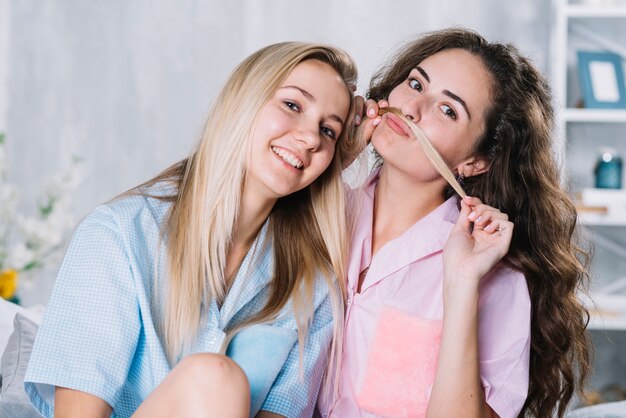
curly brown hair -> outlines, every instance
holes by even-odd
[[[454,28],[429,33],[405,45],[372,79],[367,97],[376,100],[387,99],[392,89],[406,80],[408,73],[426,58],[440,51],[459,48],[469,52],[480,58],[492,77],[491,106],[487,113],[485,134],[477,140],[475,155],[485,158],[491,167],[483,174],[465,179],[464,188],[469,195],[474,196],[508,214],[515,228],[506,262],[524,274],[528,285],[532,307],[531,330],[530,377],[528,396],[519,416],[549,417],[555,412],[562,418],[575,390],[581,395],[591,368],[591,346],[587,328],[589,313],[576,297],[579,291],[587,292],[589,253],[583,249],[577,233],[577,213],[572,200],[561,186],[558,167],[552,151],[553,111],[549,86],[538,70],[510,44],[491,43],[475,32],[466,29]]]

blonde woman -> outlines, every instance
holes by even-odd
[[[251,55],[236,68],[211,109],[201,141],[191,155],[146,183],[93,211],[77,228],[65,258],[32,354],[24,386],[33,404],[46,417],[172,417],[311,416],[325,367],[337,350],[342,319],[342,284],[335,277],[344,277],[346,245],[343,190],[340,174],[353,100],[349,86],[356,82],[356,68],[347,54],[334,48],[293,42],[271,45]]]

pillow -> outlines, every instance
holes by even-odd
[[[0,361],[0,372],[2,376],[2,385],[0,401],[0,417],[19,417],[21,418],[42,417],[31,405],[27,395],[24,390],[24,378],[38,327],[37,324],[21,313],[19,311],[15,316],[13,327],[14,329],[10,337],[3,355]]]
[[[15,316],[17,312],[25,312],[25,309],[20,306],[10,302],[0,297],[0,356],[2,352],[3,353],[13,329],[13,323]]]
[[[43,313],[43,306],[37,306],[27,309],[1,298],[0,299],[0,356],[2,355],[8,342],[10,336],[13,331],[13,324],[15,316],[18,312],[26,316],[37,324],[39,324]]]

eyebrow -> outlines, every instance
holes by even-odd
[[[315,97],[307,91],[297,86],[292,85],[288,85],[286,86],[281,87],[284,88],[292,88],[297,90],[308,100],[313,103],[317,102],[316,101]],[[344,123],[344,122],[342,118],[335,114],[331,114],[327,117],[336,121],[341,124],[343,129]]]
[[[419,66],[418,65],[415,69],[430,83],[430,79],[429,76],[424,69]]]
[[[448,90],[443,90],[443,94],[458,102],[463,107],[466,112],[468,116],[468,119],[471,119],[471,114],[465,101],[457,95]],[[429,76],[423,68],[419,66],[418,65],[415,69],[426,79],[426,81],[430,83],[430,79]]]

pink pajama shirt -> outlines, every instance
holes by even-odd
[[[321,415],[339,418],[364,417],[424,417],[435,375],[443,318],[442,287],[443,276],[442,251],[448,236],[459,214],[454,197],[448,200],[397,238],[384,245],[372,259],[371,251],[374,193],[379,171],[371,175],[361,193],[360,214],[353,239],[348,274],[348,293],[343,352],[339,385],[331,399],[320,398],[318,405]],[[487,402],[501,418],[516,418],[524,403],[528,388],[531,306],[524,275],[499,264],[481,281],[479,307],[479,342],[480,374]],[[360,272],[369,267],[360,293],[356,292]]]

